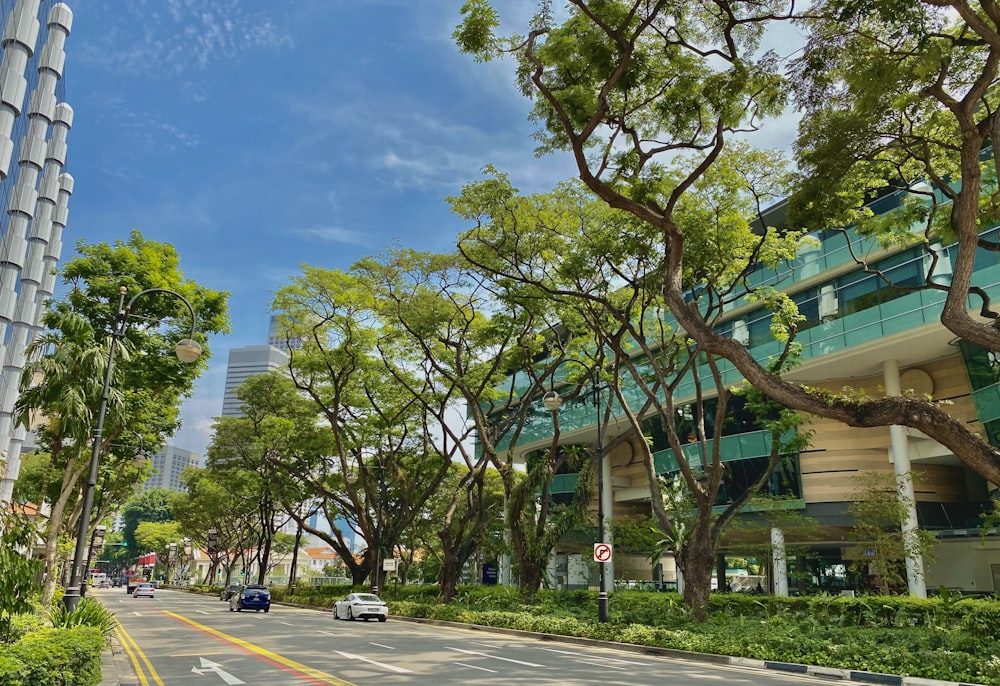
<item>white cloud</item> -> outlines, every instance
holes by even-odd
[[[246,10],[241,0],[213,0],[210,4],[200,0],[169,0],[164,4],[142,0],[126,2],[75,2],[77,15],[99,14],[103,30],[98,38],[91,42],[72,46],[75,59],[102,66],[118,74],[137,74],[175,77],[193,70],[203,70],[215,62],[237,59],[244,51],[262,49],[271,50],[292,47],[292,37],[277,25],[276,20],[264,12]]]
[[[320,242],[348,244],[368,248],[375,246],[371,234],[351,230],[336,226],[317,226],[312,226],[288,229],[288,232],[306,239]]]

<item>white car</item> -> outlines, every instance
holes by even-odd
[[[140,583],[135,589],[131,595],[135,598],[145,596],[150,598],[154,597],[155,588],[153,584],[149,583]]]
[[[335,602],[332,609],[334,619],[345,619],[350,620],[375,618],[384,623],[388,616],[388,608],[387,603],[374,594],[368,593],[352,593]]]

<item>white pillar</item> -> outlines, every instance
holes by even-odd
[[[774,591],[774,596],[789,596],[788,587],[787,562],[785,544],[783,532],[779,527],[772,527],[770,531],[772,554],[772,560]]]
[[[916,535],[918,524],[915,495],[912,480],[908,439],[903,426],[890,425],[890,459],[893,463],[900,500],[907,505],[907,512],[901,528],[908,549],[916,549]],[[910,595],[921,598],[927,598],[926,583],[922,556],[906,557],[907,582]],[[884,386],[888,397],[901,395],[901,386],[898,362],[894,360],[888,360],[883,363]]]
[[[15,121],[20,115],[27,90],[27,80],[24,75],[28,59],[34,52],[40,28],[38,17],[40,0],[18,0],[14,8],[8,16],[2,40],[3,57],[0,63],[0,180],[6,179],[13,154],[14,146],[12,135]]]

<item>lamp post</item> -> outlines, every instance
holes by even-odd
[[[592,375],[593,396],[597,414],[596,431],[597,432],[595,453],[598,477],[598,542],[603,545],[605,541],[604,508],[603,446],[601,409],[598,372],[594,369]],[[598,606],[599,622],[604,623],[608,622],[608,595],[607,591],[605,561],[599,561],[599,583]],[[542,400],[543,406],[555,415],[559,411],[562,404],[562,397],[550,384],[550,390],[543,395]],[[574,362],[586,367],[581,361],[573,359],[564,359],[552,371],[553,376],[557,368],[565,362]]]
[[[126,287],[122,286],[119,291],[120,297],[118,312],[112,330],[99,405],[97,421],[94,431],[88,478],[84,488],[83,504],[77,529],[75,554],[73,560],[71,577],[62,599],[68,611],[74,611],[82,596],[85,579],[82,573],[86,552],[87,534],[97,480],[104,421],[106,414],[115,351],[118,341],[124,337],[128,320],[134,304],[139,297],[151,293],[167,293],[181,300],[191,315],[190,336],[176,343],[175,352],[180,362],[189,363],[196,361],[201,353],[201,347],[194,339],[196,324],[196,316],[190,302],[181,295],[169,289],[153,288],[140,291],[125,304]]]
[[[358,460],[357,471],[378,469],[379,481],[378,499],[376,507],[375,530],[375,555],[374,568],[372,577],[373,581],[370,592],[377,595],[379,591],[379,575],[381,563],[382,517],[382,503],[385,497],[384,465],[380,456],[377,465],[368,465]],[[352,478],[349,473],[345,478],[353,483],[358,477],[357,473]],[[365,493],[369,492],[366,486]]]

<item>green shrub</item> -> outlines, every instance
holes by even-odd
[[[75,609],[71,612],[67,610],[64,604],[60,603],[56,604],[51,612],[50,618],[53,627],[60,628],[69,628],[79,626],[87,626],[96,628],[107,638],[117,625],[117,621],[112,613],[101,603],[91,598],[85,597],[80,600]]]
[[[21,640],[6,647],[4,661],[0,663],[0,686],[40,686],[47,685],[70,686],[94,686],[101,682],[101,654],[105,639],[98,628],[86,626],[78,626],[70,629],[49,628],[27,634]]]
[[[40,630],[47,627],[48,625],[39,614],[19,614],[10,618],[9,629],[7,640],[11,643],[18,641],[25,635],[31,632]]]

